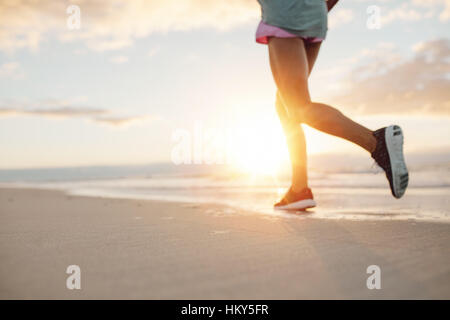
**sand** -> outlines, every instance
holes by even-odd
[[[307,299],[395,299],[402,298],[425,299],[450,299],[450,224],[408,221],[358,221],[299,218],[290,219],[234,210],[218,206],[69,196],[57,191],[22,189],[0,189],[0,299]],[[67,290],[66,285],[66,267],[77,264],[81,269],[81,290]],[[378,265],[381,269],[381,290],[369,290],[366,285],[368,265]]]

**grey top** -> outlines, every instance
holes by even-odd
[[[258,0],[261,6],[262,12],[262,20],[266,23],[278,27],[298,36],[305,37],[316,37],[325,39],[327,31],[327,11],[326,0]]]

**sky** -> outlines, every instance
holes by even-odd
[[[270,71],[266,46],[255,43],[254,34],[260,18],[260,9],[256,0],[165,0],[31,1],[5,0],[0,2],[0,168],[62,167],[67,166],[141,164],[173,161],[190,162],[216,160],[225,153],[235,162],[251,165],[260,157],[275,160],[274,155],[286,157],[286,149],[274,108],[275,87]],[[341,0],[329,15],[329,30],[310,79],[311,99],[335,106],[349,116],[372,129],[395,123],[403,126],[407,153],[450,152],[450,0]],[[357,146],[306,127],[309,153],[363,153]],[[217,157],[204,156],[208,147]]]

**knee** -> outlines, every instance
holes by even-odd
[[[310,120],[312,114],[313,109],[312,102],[308,100],[304,100],[306,101],[300,101],[295,105],[293,107],[289,108],[289,112],[291,116],[296,122],[301,123],[308,123]]]
[[[306,120],[311,116],[312,112],[313,105],[312,101],[308,100],[306,100],[299,104],[299,112],[301,115],[302,119]]]
[[[312,107],[312,103],[309,97],[309,93],[303,89],[296,86],[291,88],[283,92],[282,96],[284,104],[290,116],[295,118],[297,120],[302,120],[302,118],[307,117]],[[282,100],[279,98],[277,98],[277,103],[278,105],[278,100]]]
[[[280,94],[277,94],[276,107],[277,111],[281,119],[281,115],[286,118],[290,118],[290,120],[295,120],[295,122],[302,122],[301,120],[308,114],[311,108],[312,103],[308,98],[298,94],[297,92],[293,94],[283,94],[282,98]]]
[[[276,109],[280,122],[285,133],[289,133],[295,129],[298,124],[290,115],[282,100],[281,101],[281,97],[278,93],[276,99],[276,101],[275,106],[276,104]]]

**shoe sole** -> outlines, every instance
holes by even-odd
[[[278,206],[274,207],[274,209],[279,210],[305,210],[309,208],[312,208],[316,206],[316,202],[312,199],[304,199],[306,200],[302,200],[294,202],[291,203],[283,206]]]
[[[403,136],[402,129],[397,125],[386,127],[385,136],[385,140],[390,162],[391,173],[392,179],[391,189],[392,193],[395,198],[401,198],[404,194],[408,185],[409,179],[409,175],[404,158],[403,149]]]

